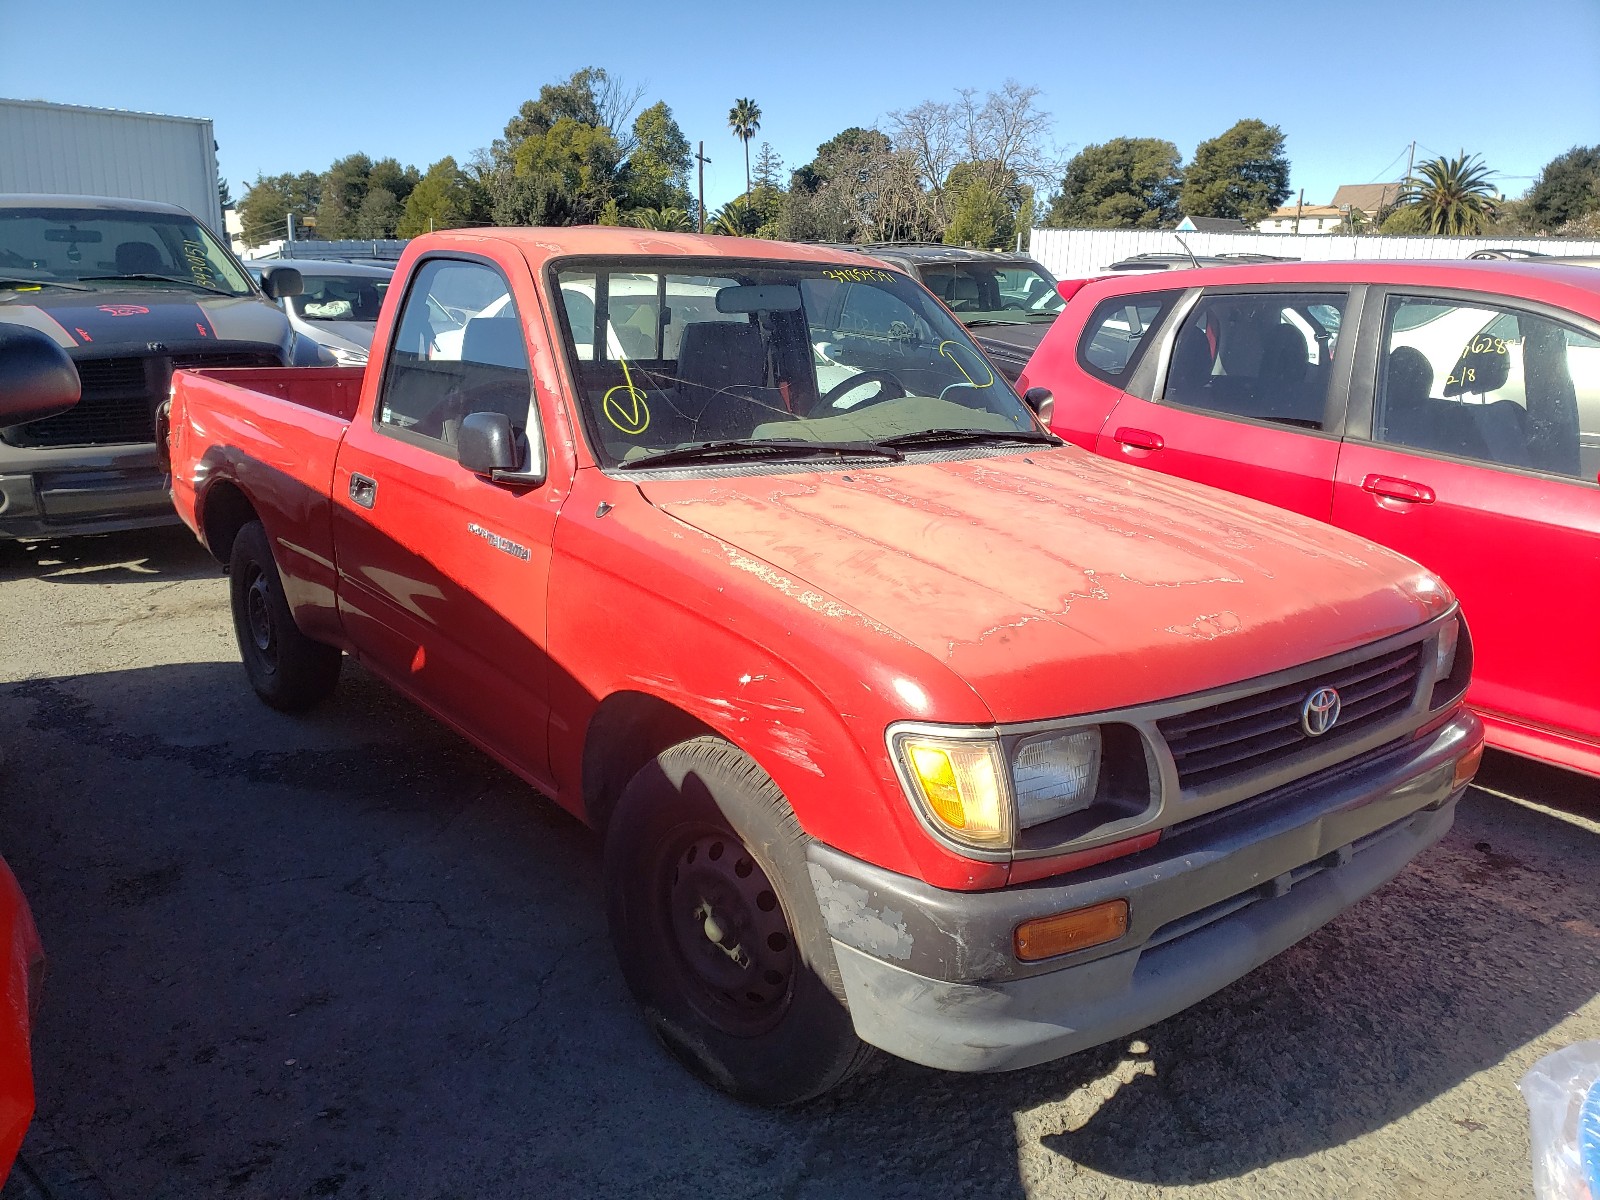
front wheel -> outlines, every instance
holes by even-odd
[[[676,1057],[702,1079],[740,1099],[764,1105],[793,1105],[824,1093],[858,1069],[872,1053],[855,1035],[829,938],[809,881],[804,856],[806,837],[778,788],[750,758],[720,738],[700,737],[667,749],[637,774],[625,789],[610,822],[604,851],[609,927],[626,982],[656,1034]]]
[[[306,711],[326,699],[336,687],[342,663],[342,651],[306,637],[295,623],[287,603],[267,533],[259,520],[246,523],[234,539],[230,557],[230,596],[235,631],[247,677],[258,696],[267,704],[284,712]]]

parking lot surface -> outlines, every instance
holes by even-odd
[[[1514,1083],[1540,1055],[1600,1031],[1600,784],[1491,754],[1451,836],[1378,894],[1219,995],[1131,1040],[1039,1068],[1002,1076],[951,1076],[894,1061],[815,1105],[779,1114],[745,1108],[702,1087],[656,1046],[627,997],[605,935],[597,838],[349,662],[336,700],[307,718],[285,718],[255,701],[236,659],[222,575],[183,529],[23,548],[0,544],[0,846],[32,903],[51,964],[34,1045],[39,1107],[24,1160],[68,1163],[120,1200],[148,1197],[918,1197],[1514,1197],[1531,1195],[1525,1110]]]

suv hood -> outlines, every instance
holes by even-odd
[[[1072,715],[1181,696],[1311,661],[1406,630],[1448,609],[1454,598],[1435,578],[1407,559],[1333,527],[1204,487],[1100,460],[1069,446],[1039,451],[821,473],[639,481],[644,496],[663,512],[791,575],[914,643],[965,680],[1002,722]]]

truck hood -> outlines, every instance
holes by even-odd
[[[288,332],[287,316],[270,303],[256,296],[232,297],[214,296],[163,288],[145,289],[131,287],[81,292],[45,292],[32,304],[20,299],[0,305],[0,322],[28,325],[46,332],[65,348],[105,352],[132,347],[147,354],[149,342],[190,345],[207,341],[246,342],[281,348]]]
[[[801,582],[910,641],[965,680],[1002,723],[1078,714],[1171,698],[1297,665],[1401,632],[1447,610],[1454,598],[1418,565],[1346,532],[1245,499],[1064,449],[819,473],[641,481],[642,494],[658,509]]]

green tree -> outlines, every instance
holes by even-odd
[[[355,153],[336,160],[322,173],[320,199],[316,213],[319,236],[332,241],[355,237],[356,218],[369,187],[369,178],[373,165],[372,161],[365,153]]]
[[[301,219],[315,213],[320,200],[321,178],[317,173],[307,171],[297,174],[287,173],[269,177],[258,175],[236,207],[243,226],[242,238],[247,246],[259,246],[286,236],[286,218],[290,213]]]
[[[396,159],[389,157],[374,162],[367,178],[368,191],[382,189],[390,192],[402,206],[421,179],[420,173],[415,166],[402,166]]]
[[[633,123],[634,149],[626,164],[624,194],[625,207],[658,209],[671,208],[688,210],[689,204],[688,183],[691,159],[689,142],[665,102],[659,102],[640,113]]]
[[[1407,180],[1400,197],[1401,209],[1414,209],[1421,226],[1420,232],[1449,236],[1468,236],[1481,232],[1491,221],[1498,195],[1489,178],[1491,173],[1476,154],[1469,159],[1464,150],[1451,160],[1442,157],[1419,164],[1413,176]]]
[[[512,164],[512,176],[522,180],[543,179],[563,191],[568,199],[563,207],[572,213],[567,223],[582,223],[594,220],[617,189],[621,150],[610,130],[562,117],[546,133],[529,136],[519,145]]]
[[[1422,235],[1430,232],[1425,216],[1420,206],[1413,204],[1400,204],[1390,207],[1378,222],[1378,232],[1387,235]]]
[[[377,187],[369,189],[351,225],[352,236],[361,239],[386,239],[394,237],[404,211],[399,199],[387,188]]]
[[[1046,219],[1051,227],[1126,228],[1157,228],[1175,224],[1178,218],[1178,196],[1182,177],[1179,151],[1173,143],[1162,139],[1119,137],[1105,143],[1088,145],[1069,161]]]
[[[756,159],[753,178],[754,187],[757,191],[764,189],[774,192],[782,192],[783,166],[782,159],[769,142],[764,142]]]
[[[1545,165],[1525,200],[1533,219],[1541,229],[1552,231],[1589,213],[1600,211],[1600,145],[1574,147]]]
[[[406,238],[418,236],[431,230],[457,228],[486,223],[489,218],[487,197],[483,188],[458,166],[454,157],[447,156],[428,168],[405,202],[403,215],[396,227],[396,236]]]
[[[1283,203],[1289,195],[1290,163],[1284,152],[1285,138],[1280,128],[1255,119],[1242,119],[1219,136],[1200,143],[1184,175],[1178,203],[1183,215],[1235,218],[1254,225]]]
[[[675,207],[658,208],[644,207],[635,209],[626,214],[626,223],[634,227],[659,231],[680,232],[688,232],[693,228],[687,208]]]
[[[951,221],[944,234],[944,244],[970,246],[981,249],[990,249],[1008,245],[1013,237],[1014,227],[1013,217],[1003,197],[975,172],[969,173],[964,180],[958,177],[961,165],[951,171],[945,186],[946,193],[955,196]]]
[[[746,98],[737,99],[728,116],[728,123],[733,135],[741,141],[744,153],[746,181],[746,195],[751,191],[751,177],[749,155],[749,143],[760,126],[761,110],[753,100]]]

